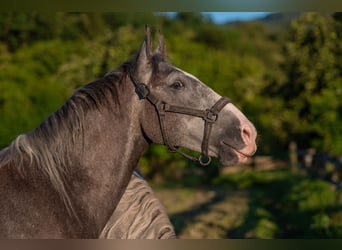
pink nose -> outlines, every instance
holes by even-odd
[[[246,145],[246,147],[244,151],[248,151],[248,154],[254,154],[256,150],[256,145],[255,141],[257,136],[257,133],[255,128],[252,123],[248,122],[245,122],[241,127],[242,139],[243,137],[244,142]]]

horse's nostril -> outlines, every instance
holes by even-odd
[[[250,125],[247,124],[242,127],[242,137],[245,143],[248,144],[252,142],[255,133],[253,129]]]

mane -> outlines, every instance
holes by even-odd
[[[167,239],[176,238],[173,226],[170,221],[165,209],[154,193],[152,189],[145,180],[138,176],[136,171],[132,176],[130,181],[116,209],[100,234],[100,238],[125,239]]]
[[[75,91],[73,95],[63,106],[53,113],[37,127],[32,131],[27,134],[20,135],[6,148],[0,151],[0,167],[7,166],[15,167],[23,178],[27,178],[33,175],[38,175],[47,180],[59,195],[63,201],[69,214],[78,218],[72,204],[66,183],[69,175],[75,153],[75,144],[81,142],[83,146],[84,128],[84,119],[87,112],[96,109],[109,108],[109,103],[114,102],[115,106],[120,106],[118,97],[119,89],[123,82],[127,73],[127,63],[114,71],[109,73],[102,78],[91,83]]]

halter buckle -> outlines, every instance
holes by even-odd
[[[148,95],[149,97],[150,91],[150,90],[148,86],[146,84],[142,83],[137,83],[136,86],[136,92],[138,95],[140,99],[145,99]]]
[[[218,119],[218,114],[214,111],[210,109],[206,109],[205,112],[205,117],[203,119],[207,122],[213,123],[217,121],[216,120]]]
[[[166,103],[162,101],[158,101],[155,105],[158,111],[159,115],[165,116],[163,115],[165,115],[165,111],[166,113],[169,109],[169,107],[171,106]]]

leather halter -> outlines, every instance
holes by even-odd
[[[134,78],[132,74],[130,74],[131,79],[135,85],[136,91],[140,99],[146,99],[155,106],[158,115],[160,126],[162,136],[165,144],[170,152],[176,152],[188,159],[199,162],[203,166],[209,165],[211,161],[211,158],[208,154],[208,148],[212,126],[216,122],[218,118],[219,113],[224,107],[226,105],[231,102],[229,98],[225,97],[221,97],[212,107],[205,110],[201,110],[192,108],[182,107],[169,104],[159,99],[152,93],[147,85],[143,83],[137,83]],[[167,112],[183,114],[202,118],[204,121],[204,130],[202,142],[201,147],[201,153],[198,158],[191,156],[179,150],[179,148],[175,146],[170,143],[168,135],[165,124],[165,116]]]

